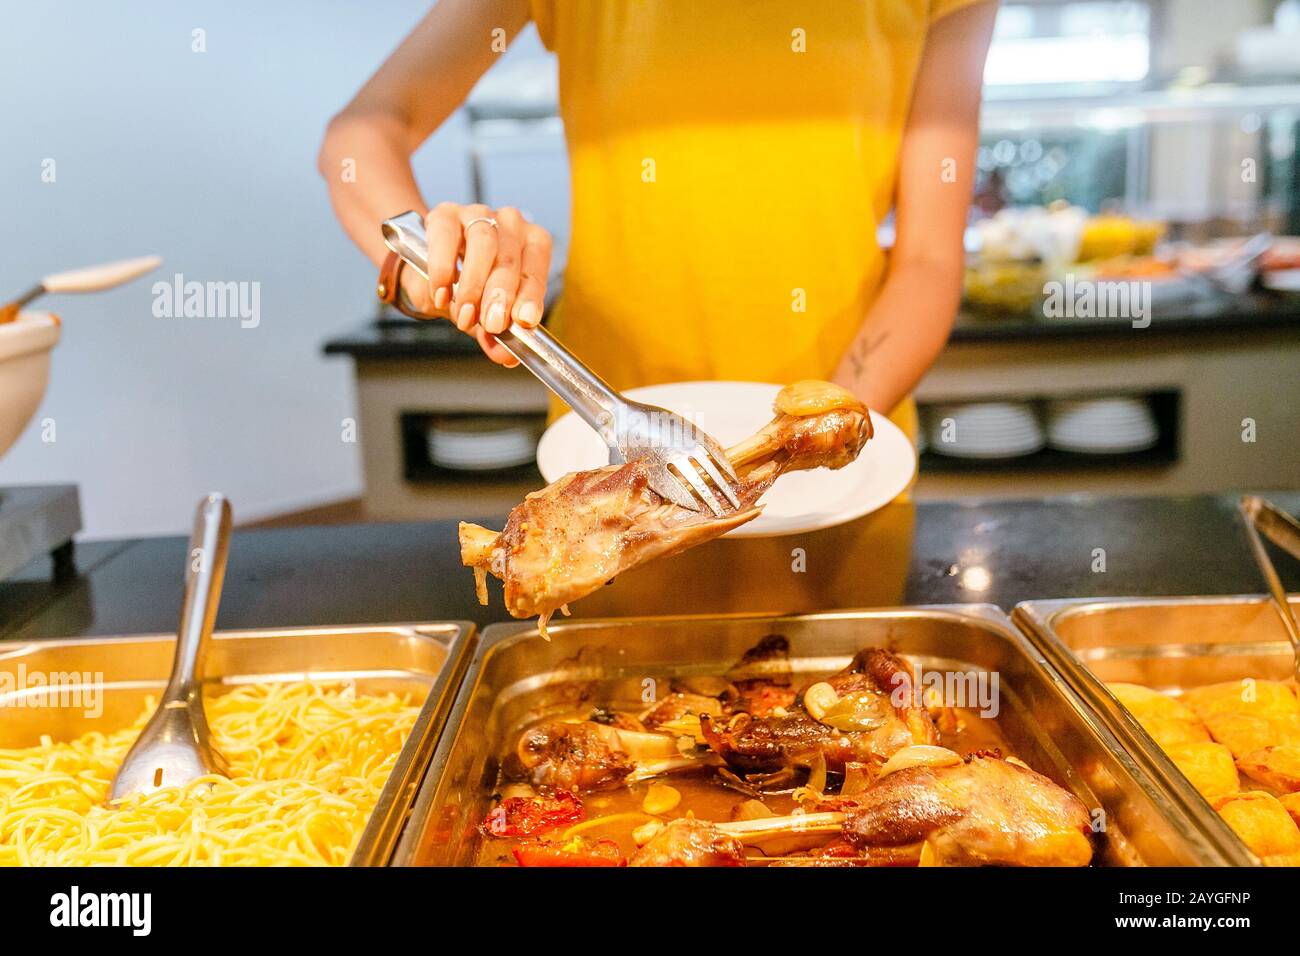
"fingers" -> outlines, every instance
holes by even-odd
[[[451,315],[457,327],[466,332],[471,330],[480,317],[480,307],[483,290],[496,258],[498,243],[498,229],[492,227],[490,223],[473,221],[492,217],[488,207],[476,204],[460,208],[460,224],[463,235],[462,263],[454,294]]]
[[[403,286],[415,308],[427,313],[447,316],[463,331],[475,336],[488,358],[511,368],[519,362],[494,338],[514,322],[532,328],[541,322],[552,253],[552,238],[544,228],[528,222],[518,210],[510,206],[494,211],[481,204],[463,206],[453,203],[440,203],[426,216],[429,282],[422,282],[414,272],[403,272]],[[495,219],[496,227],[484,220]]]
[[[508,368],[516,367],[520,362],[505,347],[500,344],[494,336],[486,332],[482,325],[475,327],[474,334],[483,352],[494,362]]]
[[[441,309],[434,306],[429,283],[413,268],[406,268],[401,271],[400,278],[402,293],[410,307],[415,311],[429,317],[446,317],[447,313],[445,308]]]
[[[521,254],[520,278],[511,318],[522,326],[535,327],[541,320],[544,306],[546,285],[549,273],[552,250],[551,236],[543,227],[526,223],[524,244]]]
[[[454,203],[446,202],[438,205],[426,217],[426,229],[428,245],[428,298],[435,310],[446,315],[452,299],[452,284],[455,280],[457,263],[459,257],[462,237],[462,227],[460,217],[460,207]]]
[[[497,243],[496,258],[485,284],[481,302],[479,321],[489,333],[497,334],[505,331],[509,323],[519,283],[521,257],[527,224],[520,212],[512,207],[503,207],[497,211]]]

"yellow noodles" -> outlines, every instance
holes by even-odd
[[[103,806],[117,766],[154,708],[151,700],[133,727],[110,734],[93,732],[61,744],[43,737],[40,747],[0,750],[0,865],[342,865],[348,861],[419,710],[406,697],[354,695],[349,689],[297,683],[244,686],[207,702],[206,709],[215,747],[230,764],[231,779],[212,777],[138,798],[117,809]]]

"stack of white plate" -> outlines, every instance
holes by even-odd
[[[485,471],[518,467],[534,460],[539,430],[535,421],[496,416],[434,418],[427,429],[427,442],[429,457],[434,464],[444,468],[466,471]]]
[[[1054,448],[1085,454],[1119,454],[1140,451],[1152,447],[1158,439],[1158,429],[1148,402],[1139,397],[1114,397],[1110,398],[1071,400],[1055,400],[1048,403],[1047,412],[1048,441]]]
[[[992,459],[1017,457],[1034,453],[1044,447],[1045,438],[1033,406],[1027,402],[980,403],[935,405],[927,411],[927,435],[929,449],[936,453],[954,457]]]

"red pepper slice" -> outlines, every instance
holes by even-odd
[[[504,838],[530,836],[581,821],[585,816],[585,810],[579,797],[571,791],[558,790],[551,794],[532,797],[514,797],[505,799],[487,814],[482,825],[483,832],[490,836]]]
[[[616,842],[609,840],[596,840],[580,835],[563,842],[537,841],[520,844],[512,850],[518,864],[523,867],[620,867],[628,864]]]

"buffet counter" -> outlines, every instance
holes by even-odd
[[[788,613],[903,604],[992,603],[1009,611],[1018,601],[1079,597],[1262,593],[1262,587],[1236,514],[1237,495],[1132,498],[1079,496],[1026,500],[974,500],[896,504],[848,525],[790,538],[712,541],[669,561],[649,564],[573,606],[576,615],[755,612]],[[470,619],[481,626],[508,620],[498,600],[483,608],[476,601],[471,573],[461,565],[454,521],[236,531],[233,538],[218,626],[231,629]],[[173,632],[179,615],[184,537],[79,543],[76,576],[52,582],[47,561],[35,562],[0,586],[0,640]],[[1279,570],[1290,590],[1300,590],[1300,576],[1293,562],[1280,561]],[[1300,492],[1268,496],[1290,513],[1300,512]],[[502,515],[484,517],[485,524],[499,525]]]
[[[109,777],[153,705],[144,699],[165,673],[186,545],[181,537],[81,544],[72,575],[34,564],[0,586],[0,632],[15,711],[0,740],[13,777],[1,864],[696,866],[809,865],[1292,866],[1300,857],[1292,747],[1259,742],[1300,719],[1290,682],[1291,652],[1263,598],[1233,497],[1071,498],[895,504],[839,527],[781,537],[707,541],[669,561],[648,562],[587,595],[546,633],[533,619],[504,626],[500,604],[479,605],[451,522],[249,530],[234,534],[210,668],[209,721],[232,770],[128,804],[104,804]],[[26,704],[28,675],[84,675],[61,688],[95,691],[50,707]],[[1238,700],[1240,680],[1259,676],[1260,701]],[[1284,585],[1300,587],[1295,562],[1283,562]],[[1276,504],[1297,511],[1300,493],[1286,493]],[[1184,688],[1190,709],[1160,690]],[[921,827],[900,843],[900,825]]]

